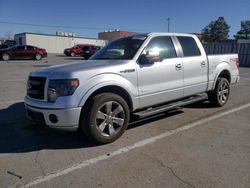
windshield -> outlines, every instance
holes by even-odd
[[[145,40],[146,38],[146,36],[142,35],[138,36],[133,36],[120,39],[114,41],[110,43],[101,50],[95,55],[91,58],[92,60],[109,59],[116,59],[129,60],[133,59],[133,58],[137,51]]]

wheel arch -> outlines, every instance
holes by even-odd
[[[98,88],[93,91],[86,97],[86,94],[83,98],[80,103],[80,106],[84,106],[84,104],[88,102],[95,96],[102,93],[113,93],[118,95],[124,99],[127,103],[129,107],[130,111],[134,111],[133,110],[134,107],[132,98],[130,94],[127,90],[120,86],[116,85],[109,85],[105,86]]]
[[[230,85],[231,81],[231,74],[229,70],[228,69],[224,69],[222,70],[218,73],[216,77],[213,85],[213,90],[215,88],[218,78],[226,78],[228,81]]]
[[[229,71],[230,70],[225,69],[221,71],[217,78],[218,80],[219,76],[221,78],[226,78],[230,84],[231,82],[231,75]]]
[[[231,68],[229,63],[225,62],[220,62],[222,63],[219,63],[215,70],[215,77],[212,89],[214,89],[216,85],[216,83],[219,77],[224,78],[226,78],[231,85],[231,71],[230,73]]]

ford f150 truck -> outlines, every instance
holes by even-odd
[[[165,33],[149,33],[147,34],[140,34],[119,39],[112,42],[107,45],[87,61],[64,65],[54,66],[38,70],[30,74],[27,84],[27,95],[25,98],[25,105],[28,118],[43,123],[49,127],[67,130],[76,130],[79,128],[86,136],[99,143],[109,143],[119,138],[127,128],[131,115],[141,118],[154,115],[181,106],[208,99],[211,104],[217,106],[222,106],[226,104],[228,100],[230,92],[230,85],[239,82],[239,70],[238,72],[239,60],[237,54],[219,55],[212,55],[207,56],[200,41],[195,35],[189,34]]]

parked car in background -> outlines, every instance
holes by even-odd
[[[83,58],[87,60],[88,59],[93,55],[99,50],[102,48],[99,46],[85,46],[83,47],[82,48],[80,52],[80,56],[85,57]]]
[[[0,52],[0,58],[4,60],[17,59],[34,59],[39,60],[45,57],[47,57],[47,52],[45,49],[39,48],[35,46],[27,45],[21,45],[17,46],[14,46],[10,48],[5,49],[1,49]]]
[[[13,45],[2,44],[1,46],[0,44],[0,49],[6,49],[12,47]]]
[[[76,45],[70,48],[66,48],[64,51],[64,53],[66,56],[70,56],[73,57],[79,55],[80,55],[80,53],[81,49],[85,46],[90,46],[87,44],[80,44]]]

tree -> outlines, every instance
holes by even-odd
[[[10,32],[5,32],[4,34],[4,38],[7,40],[12,40],[13,38],[13,34]]]
[[[244,20],[246,21],[241,21],[241,27],[240,32],[239,30],[235,36],[234,34],[234,38],[237,39],[250,39],[250,20]]]
[[[225,17],[219,17],[216,21],[212,21],[206,26],[202,29],[203,40],[207,42],[219,42],[219,41],[228,39],[229,35],[229,31],[230,27],[226,22],[224,18]]]

